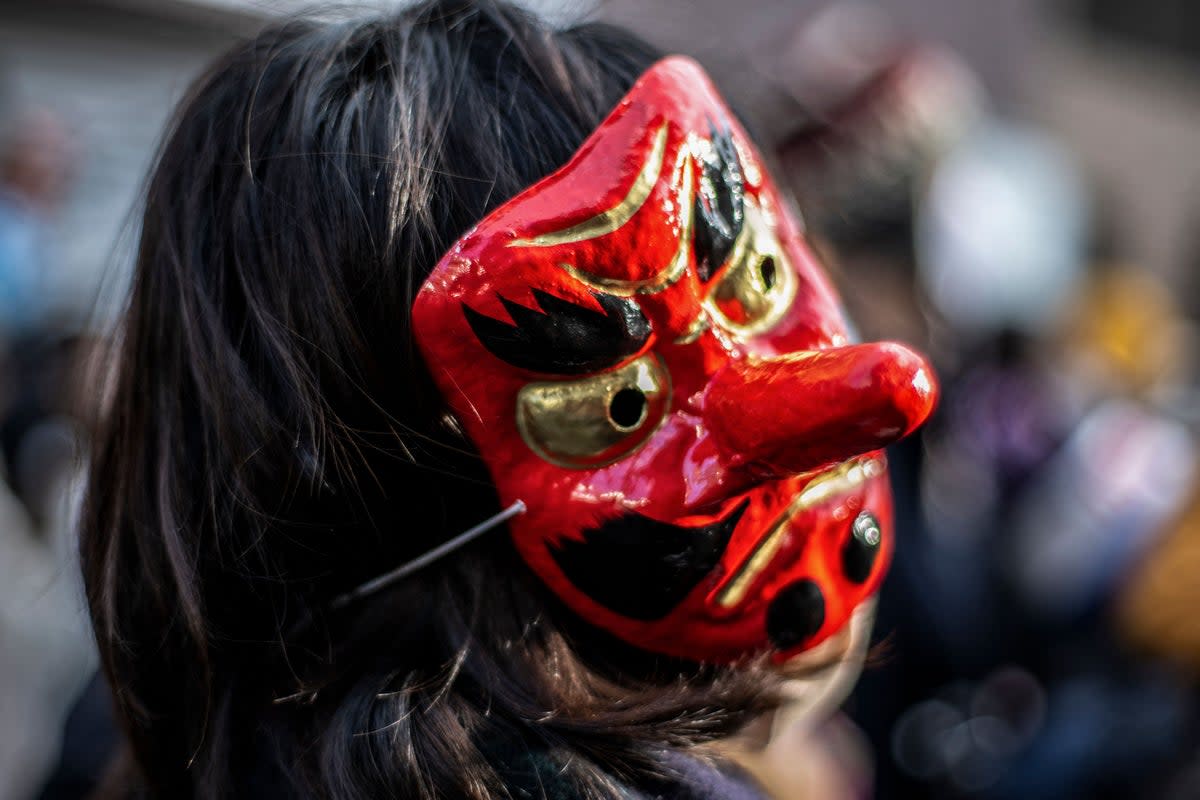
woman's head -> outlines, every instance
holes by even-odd
[[[771,647],[778,662],[836,633],[882,578],[890,511],[879,449],[928,414],[934,391],[923,360],[897,345],[848,345],[837,302],[746,136],[693,62],[657,56],[634,36],[594,24],[557,32],[497,0],[433,0],[381,18],[281,23],[233,50],[202,77],[178,110],[149,184],[131,304],[122,330],[110,402],[94,448],[82,543],[92,616],[142,782],[163,796],[232,796],[289,780],[301,797],[490,797],[523,780],[556,778],[598,793],[622,775],[655,772],[657,751],[725,735],[769,704],[778,678],[758,656]],[[531,512],[505,536],[486,537],[361,603],[340,602],[355,587],[491,515],[520,494]]]
[[[557,32],[499,2],[428,2],[383,18],[281,23],[233,49],[196,82],[174,118],[148,186],[132,299],[119,339],[110,403],[95,442],[82,534],[85,573],[100,649],[145,784],[170,796],[245,792],[269,764],[320,796],[431,795],[487,797],[499,780],[479,742],[532,736],[549,745],[570,740],[577,756],[567,774],[587,783],[589,758],[601,755],[617,768],[635,763],[634,740],[681,743],[728,730],[733,721],[712,708],[751,709],[758,689],[728,677],[647,695],[644,708],[612,709],[628,692],[600,662],[636,658],[572,625],[520,566],[502,536],[485,540],[345,616],[327,612],[332,598],[489,515],[498,507],[488,475],[442,402],[415,347],[409,325],[413,296],[445,250],[488,211],[563,164],[655,58],[651,49],[630,35],[598,24]],[[640,679],[664,679],[661,665],[644,665]]]

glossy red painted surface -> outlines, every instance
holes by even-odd
[[[722,367],[710,380],[705,391],[705,422],[723,454],[725,463],[751,469],[757,474],[784,477],[826,467],[885,445],[913,431],[929,415],[935,397],[924,359],[902,345],[888,342],[852,345],[825,350],[802,352],[772,359],[735,360]]]
[[[899,344],[851,344],[835,293],[747,138],[696,63],[672,56],[649,70],[567,165],[492,213],[451,249],[422,288],[413,309],[416,337],[437,384],[489,467],[503,504],[523,499],[530,510],[510,524],[513,542],[529,566],[581,617],[645,650],[701,660],[727,661],[770,648],[764,615],[779,590],[799,579],[815,580],[825,598],[824,623],[803,643],[776,654],[781,658],[818,643],[845,625],[853,609],[877,590],[892,552],[892,511],[886,473],[858,470],[858,484],[797,503],[805,488],[829,477],[828,468],[856,458],[883,459],[879,449],[913,430],[930,414],[937,393],[933,374],[924,359]],[[628,293],[654,330],[643,350],[623,363],[653,352],[670,380],[663,410],[631,433],[626,454],[607,465],[581,469],[552,463],[529,447],[516,425],[517,395],[527,383],[572,380],[513,367],[484,348],[465,319],[463,305],[499,320],[510,321],[499,296],[536,310],[534,288],[593,310],[598,304],[580,272],[605,281],[650,281],[650,289]],[[681,197],[686,169],[699,181],[695,155],[715,122],[731,125],[745,174],[745,197],[760,209],[796,283],[795,297],[770,328],[748,335],[725,323],[709,300],[722,272],[702,282],[686,241],[687,270],[676,280],[657,282],[679,250],[691,197]],[[631,619],[601,605],[567,578],[552,555],[552,546],[627,511],[689,527],[718,519],[745,500],[749,503],[715,569],[671,611],[658,619]],[[622,203],[666,125],[662,171],[642,206],[617,230],[580,241],[538,246],[528,240],[579,224]],[[855,516],[865,508],[877,517],[884,536],[868,579],[857,584],[844,576],[841,558]],[[771,530],[776,528],[770,558],[736,603],[724,591]]]

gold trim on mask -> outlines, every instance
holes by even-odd
[[[658,130],[648,157],[625,197],[615,206],[587,220],[565,229],[538,235],[527,239],[518,239],[509,243],[508,247],[541,247],[580,242],[614,232],[628,222],[647,200],[657,182],[663,165],[668,128],[665,122]]]
[[[869,457],[844,462],[815,476],[795,498],[755,546],[748,557],[736,571],[733,578],[716,596],[717,605],[727,609],[739,605],[745,598],[754,581],[773,559],[783,545],[792,518],[799,513],[840,495],[845,495],[861,486],[869,479],[884,474],[884,463],[878,459]]]
[[[593,468],[611,463],[628,455],[634,448],[613,449],[635,437],[639,447],[665,418],[670,398],[670,382],[666,368],[656,356],[647,354],[616,370],[571,381],[532,382],[521,388],[516,401],[517,427],[524,441],[540,457],[555,465],[570,468]],[[614,399],[625,390],[640,394],[644,402],[637,420],[614,419]]]
[[[745,218],[743,229],[728,259],[728,265],[703,303],[706,312],[720,327],[743,339],[762,334],[777,324],[786,314],[794,302],[798,289],[798,279],[794,269],[784,252],[764,210],[747,196],[744,208]],[[738,303],[746,318],[739,322],[727,316],[721,308],[721,303]]]
[[[698,341],[705,331],[710,330],[711,324],[707,313],[701,313],[689,326],[685,332],[674,340],[674,344],[679,345],[687,345]]]
[[[648,278],[640,280],[626,280],[603,277],[582,270],[568,263],[559,264],[573,277],[588,286],[617,296],[628,297],[637,294],[653,294],[664,290],[680,279],[685,273],[690,262],[692,234],[693,202],[693,174],[691,154],[684,153],[681,162],[681,187],[678,195],[681,219],[679,240],[676,251],[667,268]]]
[[[798,291],[799,281],[774,232],[771,216],[748,197],[745,204],[745,222],[722,271],[702,303],[702,311],[683,334],[674,339],[675,345],[687,345],[695,342],[715,324],[738,339],[743,340],[766,332],[778,323],[792,306]],[[747,318],[741,323],[730,319],[721,308],[721,302],[737,302]],[[764,270],[767,259],[771,259],[772,269]]]

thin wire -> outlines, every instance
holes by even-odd
[[[410,575],[469,543],[489,531],[528,510],[523,500],[518,500],[504,510],[416,558],[384,574],[377,577],[334,599],[331,605],[332,609],[340,609],[360,598],[378,591]]]

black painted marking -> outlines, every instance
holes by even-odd
[[[654,520],[632,512],[603,523],[600,527],[583,531],[583,540],[565,539],[551,547],[551,553],[569,581],[598,603],[619,614],[637,620],[650,621],[664,618],[716,567],[728,544],[731,534],[750,502],[745,500],[722,519],[702,527],[684,527]]]
[[[767,610],[766,621],[767,634],[773,645],[780,650],[786,650],[802,644],[817,633],[825,622],[825,601],[820,587],[811,579],[802,579],[788,585],[781,590],[771,602]]]
[[[851,533],[842,549],[842,568],[847,579],[856,584],[864,583],[870,575],[878,556],[882,539],[882,534],[877,520],[869,511],[863,511],[855,520],[851,527]]]
[[[513,320],[512,324],[481,314],[463,303],[463,312],[478,339],[494,355],[515,366],[543,373],[567,375],[588,374],[606,369],[637,353],[649,339],[651,332],[650,324],[634,301],[602,293],[592,292],[602,310],[596,311],[534,289],[533,294],[541,310],[531,309],[500,296],[500,300]]]
[[[766,256],[760,264],[760,275],[764,286],[769,291],[775,286],[777,278],[777,270],[774,258],[770,256]]]
[[[698,273],[701,279],[707,281],[725,262],[744,224],[744,175],[728,124],[723,131],[718,131],[710,119],[710,132],[714,155],[703,162],[694,205],[694,239]]]

